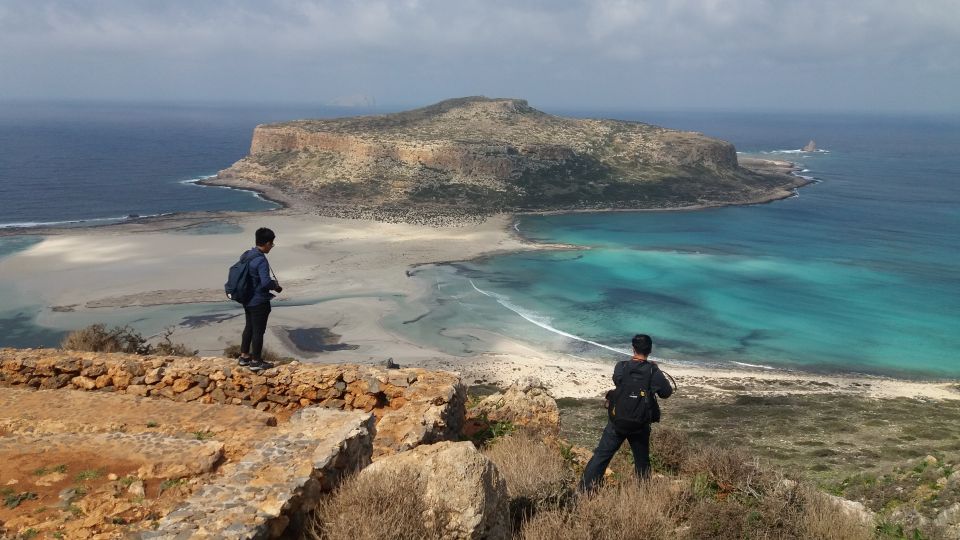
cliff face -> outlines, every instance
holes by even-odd
[[[468,205],[482,211],[600,207],[668,207],[741,201],[789,186],[794,180],[780,175],[757,174],[739,166],[734,145],[696,133],[676,131],[636,122],[564,118],[544,113],[517,99],[459,98],[416,110],[387,115],[321,120],[305,120],[258,126],[255,130],[249,156],[219,174],[220,180],[239,179],[289,188],[327,204],[438,206]]]

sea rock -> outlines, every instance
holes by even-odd
[[[506,538],[510,537],[509,514],[509,498],[505,481],[493,463],[469,442],[445,442],[419,446],[412,450],[383,458],[363,470],[360,474],[373,474],[380,472],[410,469],[417,471],[423,490],[422,496],[429,509],[423,518],[431,526],[437,518],[443,520],[444,538],[463,539],[487,538],[492,539]]]
[[[814,140],[810,140],[803,148],[802,150],[805,152],[814,152],[818,149]]]
[[[526,377],[517,381],[503,393],[496,393],[485,398],[467,413],[470,418],[485,419],[490,422],[507,422],[539,433],[554,435],[558,434],[560,429],[560,412],[556,402],[539,379],[532,377]]]

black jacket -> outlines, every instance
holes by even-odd
[[[673,389],[669,382],[663,373],[655,363],[648,361],[636,361],[632,359],[618,362],[615,367],[613,375],[613,382],[619,388],[624,376],[628,375],[637,380],[645,381],[650,375],[650,371],[653,370],[651,381],[651,391],[654,395],[653,421],[657,423],[660,419],[660,411],[656,396],[665,399],[673,394]]]

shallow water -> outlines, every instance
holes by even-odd
[[[625,350],[634,332],[653,334],[660,358],[928,377],[960,377],[958,318],[960,309],[960,171],[950,148],[960,147],[960,122],[924,119],[847,117],[845,123],[825,117],[821,125],[808,118],[801,119],[811,135],[795,138],[797,148],[814,135],[826,152],[801,153],[777,142],[784,136],[770,120],[742,115],[706,122],[740,147],[801,163],[820,183],[801,189],[798,197],[766,205],[668,213],[603,213],[521,217],[516,228],[531,239],[588,246],[590,250],[513,254],[420,273],[437,284],[431,307],[443,315],[418,321],[419,329],[397,327],[456,349],[442,333],[457,322],[491,329],[549,348],[600,357],[614,355],[607,347]]]

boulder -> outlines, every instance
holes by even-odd
[[[407,469],[416,471],[423,491],[421,495],[428,509],[423,517],[431,527],[437,519],[443,520],[444,538],[467,539],[487,538],[491,539],[508,538],[510,534],[509,509],[509,498],[505,481],[493,463],[469,442],[445,442],[419,446],[411,450],[384,457],[363,470],[360,474],[374,474]]]
[[[558,435],[560,428],[560,412],[556,402],[539,379],[532,377],[526,377],[517,381],[504,392],[488,396],[469,411],[468,416],[472,418],[485,418],[490,422],[509,422],[517,426],[548,435]]]

